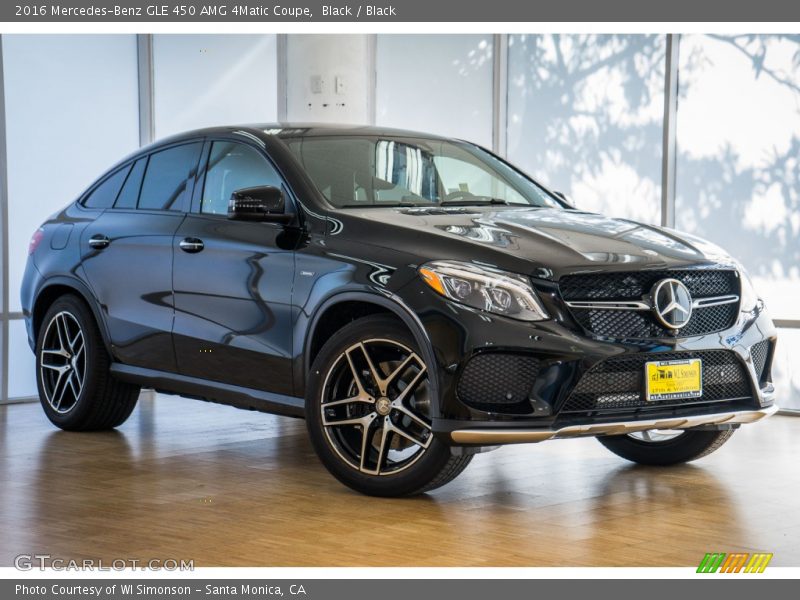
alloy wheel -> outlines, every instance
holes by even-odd
[[[421,358],[407,346],[388,339],[370,339],[352,345],[339,355],[326,375],[320,406],[323,428],[328,442],[341,459],[351,467],[364,474],[382,476],[395,474],[409,468],[423,456],[433,440],[430,421],[430,401],[427,369]]]
[[[86,356],[84,335],[81,327],[74,315],[66,311],[61,311],[54,316],[47,325],[40,353],[40,376],[47,403],[57,413],[64,414],[73,409],[77,403],[83,388],[86,372]]]
[[[657,443],[670,441],[678,437],[685,432],[681,430],[647,430],[629,433],[628,436],[639,441],[650,443]]]

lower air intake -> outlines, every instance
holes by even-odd
[[[581,413],[597,411],[648,408],[657,409],[662,407],[694,403],[704,403],[753,397],[751,383],[744,365],[733,352],[725,350],[629,354],[605,359],[586,372],[572,392],[560,412],[565,413]],[[649,361],[680,360],[698,358],[702,361],[703,394],[701,398],[658,401],[647,401],[645,397],[644,380],[644,364]]]
[[[770,344],[769,340],[762,340],[752,346],[750,350],[751,356],[759,382],[765,382],[766,368],[770,348]]]
[[[539,371],[539,360],[526,354],[495,352],[487,352],[476,355],[469,360],[459,379],[457,393],[460,400],[475,409],[491,412],[500,412],[514,414],[526,414],[531,412],[531,406],[528,398]]]

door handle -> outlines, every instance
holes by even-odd
[[[102,249],[108,247],[110,243],[110,239],[106,236],[101,234],[96,234],[89,239],[88,242],[91,247],[95,249]]]
[[[182,240],[179,244],[180,248],[184,251],[188,253],[196,253],[201,251],[204,249],[204,245],[203,241],[197,238],[188,237]]]

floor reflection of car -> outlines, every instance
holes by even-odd
[[[373,128],[269,125],[204,129],[162,140],[120,161],[34,234],[21,294],[43,408],[54,425],[71,431],[116,428],[131,414],[142,386],[245,408],[305,418],[312,442],[324,466],[346,485],[368,494],[391,496],[420,493],[443,485],[463,471],[476,453],[507,444],[591,435],[620,456],[639,463],[669,465],[697,459],[719,448],[739,426],[774,413],[771,367],[776,331],[742,266],[715,245],[676,231],[582,212],[505,161],[474,144],[422,134]]]

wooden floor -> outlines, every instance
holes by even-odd
[[[0,407],[0,566],[10,566],[17,554],[44,553],[64,558],[126,559],[194,558],[196,566],[322,566],[335,565],[450,566],[688,566],[697,564],[706,551],[773,551],[773,565],[800,566],[800,418],[782,417],[741,429],[721,451],[695,464],[668,469],[632,467],[590,439],[546,442],[538,445],[508,447],[477,457],[463,475],[446,487],[420,498],[384,501],[353,494],[327,474],[314,456],[302,422],[172,397],[143,398],[131,419],[117,432],[89,434],[64,433],[52,428],[36,404]]]

